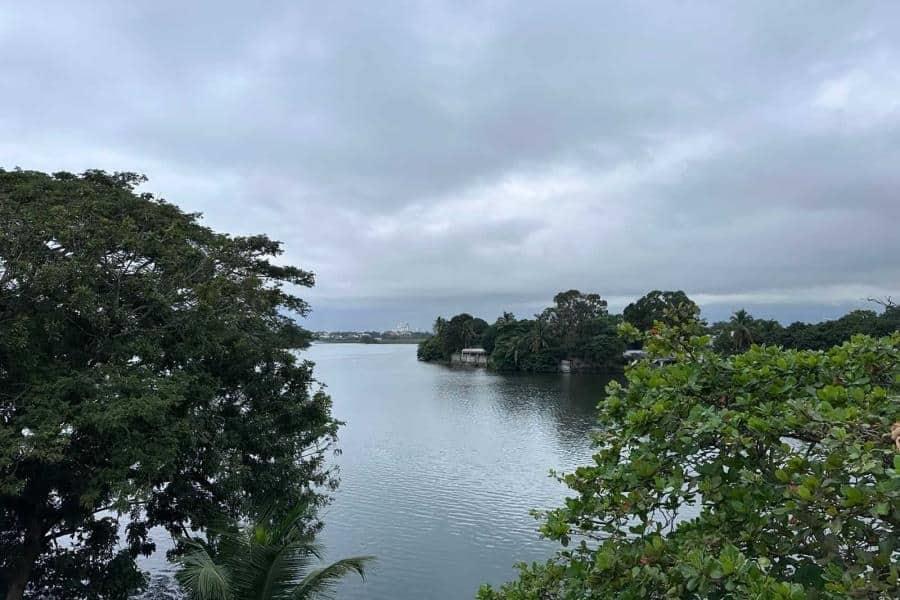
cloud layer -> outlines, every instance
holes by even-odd
[[[210,226],[237,233],[265,232],[286,242],[288,260],[318,272],[313,326],[384,327],[401,318],[424,326],[436,311],[481,307],[489,318],[503,306],[539,307],[561,288],[593,289],[621,304],[652,288],[681,288],[711,306],[764,305],[845,306],[869,295],[897,294],[900,281],[900,6],[894,4],[744,3],[484,3],[219,3],[8,3],[0,12],[0,166],[53,170],[136,170],[150,175],[149,189],[192,211],[203,211]]]

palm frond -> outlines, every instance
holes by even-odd
[[[292,600],[307,600],[318,597],[324,597],[333,590],[336,583],[351,573],[356,573],[365,581],[365,566],[374,560],[374,556],[360,556],[343,559],[309,573],[293,591],[291,596]]]
[[[226,567],[216,564],[205,548],[201,548],[187,555],[180,560],[181,568],[176,574],[176,579],[191,598],[202,600],[231,600],[231,594],[230,573]]]
[[[257,531],[247,536],[248,544],[242,549],[243,553],[228,560],[234,573],[233,579],[234,589],[259,599],[280,598],[289,597],[291,591],[309,570],[313,559],[319,557],[320,551],[309,536],[300,536],[287,529],[280,529],[276,527],[262,536]],[[281,533],[297,538],[286,543],[279,537]]]

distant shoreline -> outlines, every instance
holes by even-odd
[[[313,340],[314,343],[321,344],[355,344],[368,345],[391,344],[418,344],[428,338],[399,338],[395,339],[387,339],[364,341],[357,339],[340,340],[318,339]]]

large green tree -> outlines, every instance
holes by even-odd
[[[147,535],[150,526],[161,525],[175,533],[207,525],[213,515],[252,516],[258,498],[278,497],[287,505],[322,502],[323,487],[335,484],[324,459],[339,426],[331,416],[329,396],[312,388],[312,363],[298,359],[294,352],[307,346],[309,337],[289,315],[307,313],[307,304],[291,292],[291,286],[312,286],[312,273],[272,262],[282,246],[264,236],[232,237],[202,227],[197,216],[135,189],[144,179],[135,175],[90,171],[80,175],[0,170],[0,493],[0,595],[12,600],[31,595],[72,598],[123,598],[139,579],[133,559],[154,549]],[[118,538],[122,514],[128,522],[124,539]]]
[[[786,350],[756,346],[741,354],[725,357],[711,350],[699,324],[680,331],[664,326],[646,341],[651,354],[675,360],[673,364],[657,368],[646,360],[627,370],[627,385],[612,383],[600,408],[594,460],[563,478],[573,493],[563,507],[548,513],[541,532],[565,546],[554,559],[542,564],[521,565],[520,579],[497,590],[485,587],[478,596],[483,600],[521,600],[687,598],[765,598],[799,600],[819,598],[900,598],[900,456],[889,434],[900,413],[900,332],[883,339],[859,336],[826,352]]]
[[[666,322],[668,314],[678,307],[684,305],[690,308],[695,308],[696,304],[682,291],[669,291],[653,290],[634,302],[626,306],[623,312],[623,319],[642,331],[647,331],[658,321]]]
[[[545,309],[538,319],[547,322],[564,355],[571,355],[575,350],[579,342],[590,336],[597,321],[608,314],[607,302],[599,294],[591,293],[583,293],[578,290],[574,289],[558,293],[554,298],[554,306]]]

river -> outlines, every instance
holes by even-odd
[[[341,484],[323,515],[326,525],[319,537],[330,559],[359,554],[378,556],[365,582],[352,578],[341,584],[337,596],[344,599],[405,600],[473,598],[481,583],[497,584],[515,577],[514,562],[548,559],[558,546],[539,537],[530,509],[556,507],[566,495],[563,485],[547,475],[550,469],[569,470],[590,460],[590,439],[596,404],[602,397],[607,378],[587,375],[500,375],[479,369],[457,368],[417,362],[414,345],[315,344],[304,355],[316,363],[315,374],[333,397],[335,417],[346,422],[340,433],[341,454],[333,459],[340,466]],[[170,570],[160,552],[143,564],[163,586]],[[144,597],[162,598],[158,592]]]

